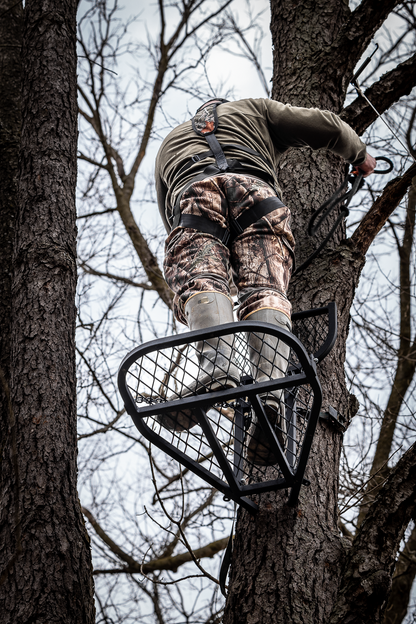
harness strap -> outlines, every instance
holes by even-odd
[[[197,215],[191,215],[185,214],[180,217],[179,226],[181,227],[193,229],[209,234],[219,239],[226,247],[230,239],[230,229],[224,228],[217,223],[205,217]]]
[[[234,144],[225,144],[221,147],[224,149],[233,148],[238,150],[255,156],[259,158],[273,170],[273,167],[269,160],[260,153],[248,147],[242,145]],[[193,155],[187,163],[185,163],[178,172],[178,176],[180,175],[196,163],[201,161],[209,157],[214,157],[214,152],[210,150],[208,151]],[[272,175],[268,176],[273,180]],[[205,140],[209,139],[206,135]],[[215,136],[213,135],[207,135],[210,136]],[[230,161],[227,162],[230,164]]]
[[[173,211],[172,229],[178,226],[181,215],[180,208],[180,202],[183,195],[194,183],[201,181],[206,178],[220,173],[219,169],[214,165],[210,165],[205,168],[203,172],[197,175],[188,182],[181,191],[177,197]]]
[[[179,227],[189,228],[197,230],[204,233],[207,233],[219,239],[225,246],[229,246],[243,231],[262,218],[262,217],[279,208],[284,207],[284,205],[278,197],[273,196],[262,201],[253,207],[246,209],[238,218],[231,220],[230,229],[221,227],[219,224],[203,216],[197,215],[181,215],[178,224]]]
[[[232,240],[250,226],[271,212],[277,209],[285,206],[281,200],[278,197],[274,196],[263,200],[254,206],[246,210],[237,218],[231,222],[231,227],[233,231]]]
[[[201,181],[206,178],[223,173],[219,169],[216,165],[208,165],[204,170],[204,171],[194,177],[186,184],[177,197],[173,211],[172,229],[178,226],[181,214],[180,211],[180,202],[183,195],[194,183]],[[252,175],[263,180],[268,184],[273,183],[273,179],[265,171],[260,173],[256,171],[252,171],[248,168],[244,166],[236,160],[228,161],[230,166],[230,172],[240,172],[248,175]]]
[[[210,134],[205,136],[205,140],[206,140],[215,158],[216,162],[218,168],[223,172],[227,171],[229,168],[229,164],[226,158],[222,148],[215,135],[216,134]]]
[[[273,168],[267,159],[258,152],[248,147],[233,144],[221,145],[215,135],[218,126],[217,102],[198,110],[192,121],[192,127],[196,134],[204,138],[210,147],[209,151],[194,155],[180,170],[177,174],[181,174],[194,164],[210,156],[215,157],[216,165],[210,165],[188,182],[177,197],[173,211],[172,229],[179,226],[198,230],[216,237],[225,245],[229,244],[247,228],[267,214],[285,205],[275,196],[262,201],[254,207],[244,211],[237,219],[230,219],[230,229],[225,228],[205,217],[194,215],[181,215],[180,206],[181,199],[185,191],[195,183],[208,177],[226,172],[241,172],[250,175],[250,167],[244,166],[237,160],[233,159],[228,161],[224,153],[223,148],[236,148],[241,151],[257,156],[272,169]],[[262,179],[267,178],[267,184],[271,178],[272,186],[274,183],[273,176],[264,171],[260,177],[257,171],[252,174]]]

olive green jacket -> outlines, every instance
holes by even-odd
[[[246,99],[238,101],[220,104],[217,108],[219,123],[215,134],[221,145],[232,144],[245,146],[258,152],[272,164],[272,169],[260,158],[234,148],[228,148],[225,152],[227,159],[237,159],[254,174],[258,171],[259,178],[264,170],[273,177],[275,190],[281,195],[275,171],[282,155],[288,148],[308,146],[315,150],[328,149],[353,164],[360,164],[365,160],[366,148],[354,131],[335,114],[331,112],[290,106],[268,99]],[[173,208],[177,197],[186,184],[209,165],[215,163],[214,157],[208,157],[194,164],[184,172],[178,174],[183,166],[195,155],[208,151],[209,147],[205,139],[197,135],[192,128],[191,121],[187,121],[171,131],[162,143],[156,158],[155,174],[158,205],[164,224],[169,232]]]

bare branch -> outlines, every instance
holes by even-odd
[[[82,510],[84,514],[88,519],[97,534],[116,556],[127,564],[125,567],[105,570],[95,570],[94,574],[110,574],[121,573],[134,574],[143,572],[147,574],[160,570],[168,570],[174,572],[181,566],[195,559],[212,558],[219,552],[225,548],[228,542],[228,537],[210,543],[200,548],[193,550],[193,557],[190,551],[173,556],[157,558],[142,564],[129,555],[114,542],[103,529],[93,515],[87,508],[83,507]]]
[[[411,591],[416,574],[416,526],[414,526],[410,536],[398,558],[392,581],[392,586],[385,613],[383,624],[395,624],[403,622],[407,612]]]
[[[412,178],[416,175],[416,164],[413,164],[405,173],[403,176],[395,178],[387,184],[382,194],[373,205],[362,221],[360,225],[349,240],[354,249],[364,256],[367,252],[371,244],[390,216],[397,207],[412,182]]]
[[[394,8],[399,4],[400,0],[384,0],[382,3],[377,0],[363,0],[351,14],[341,30],[338,37],[331,47],[331,53],[325,55],[328,62],[333,63],[336,57],[341,64],[344,72],[352,72],[355,66],[363,54],[377,30],[378,30]],[[342,49],[343,53],[339,53]]]
[[[366,520],[359,529],[351,549],[348,554],[338,598],[330,618],[327,624],[360,624],[364,621],[379,621],[385,599],[391,583],[391,574],[398,548],[406,527],[415,511],[416,503],[415,497],[416,479],[416,447],[414,444],[398,462],[367,514]]]
[[[401,408],[416,370],[416,341],[412,345],[411,338],[411,321],[412,317],[410,268],[411,256],[414,239],[414,234],[416,211],[416,178],[413,178],[406,214],[403,242],[398,248],[400,260],[400,342],[395,373],[381,427],[370,473],[371,477],[360,510],[358,521],[358,527],[365,518],[369,506],[381,486],[386,472],[384,468],[389,458],[393,442],[394,433]]]
[[[79,435],[77,439],[80,440],[86,438],[88,438],[100,433],[105,433],[114,426],[125,412],[125,408],[123,408],[115,417],[114,419],[107,424],[100,428],[92,432],[85,434],[83,434]]]
[[[412,143],[411,136],[415,124],[416,114],[416,107],[414,107],[412,113],[408,128],[406,135],[406,139],[408,148],[410,153],[412,154],[415,159],[416,157],[416,149],[414,144]]]
[[[416,83],[416,53],[413,56],[382,76],[379,81],[375,83],[364,92],[366,96],[380,114],[386,111],[390,106],[396,102],[403,96],[409,94]],[[357,97],[357,99],[344,109],[340,116],[346,122],[360,135],[376,120],[377,116],[375,112],[363,97]]]
[[[147,283],[137,282],[130,279],[107,272],[101,272],[93,268],[84,262],[80,261],[79,266],[87,273],[100,277],[106,278],[111,280],[120,282],[137,288],[141,288],[145,290],[156,290],[153,286]],[[94,213],[97,214],[104,214],[102,213]],[[93,216],[91,215],[85,215],[88,216]]]
[[[90,217],[102,215],[114,212],[117,212],[117,208],[111,208],[102,211],[98,211],[90,213],[83,215],[78,215],[77,218],[78,220],[83,219],[90,218]]]

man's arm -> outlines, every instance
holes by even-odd
[[[272,139],[278,150],[282,152],[291,147],[301,147],[308,146],[315,150],[327,149],[340,156],[350,163],[360,167],[366,162],[365,168],[371,163],[367,162],[366,147],[351,127],[340,119],[335,113],[314,108],[295,107],[270,100],[265,100],[268,127]]]

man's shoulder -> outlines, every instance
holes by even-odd
[[[263,115],[267,107],[267,99],[263,98],[246,98],[237,100],[222,104],[217,109],[220,117],[221,114],[238,113],[259,115]]]

